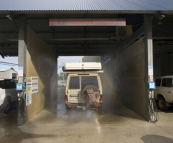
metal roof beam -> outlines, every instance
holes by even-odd
[[[144,35],[144,26],[143,25],[136,31],[135,32],[132,36],[131,36],[127,38],[127,40],[120,45],[119,49],[121,52],[125,50],[127,48],[137,40]]]

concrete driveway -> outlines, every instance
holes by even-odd
[[[118,102],[115,104],[116,110],[103,114],[99,114],[93,110],[87,110],[75,109],[66,111],[65,106],[63,102],[58,102],[56,109],[46,108],[25,124],[21,126],[16,126],[16,113],[14,112],[9,115],[0,117],[0,143],[90,143],[153,143],[173,143],[173,110],[171,109],[167,112],[159,112],[160,121],[155,124],[150,123],[145,120],[141,117]]]

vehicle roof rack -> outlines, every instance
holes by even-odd
[[[80,63],[66,63],[63,67],[63,71],[97,71],[102,69],[101,63],[97,62],[84,62]]]

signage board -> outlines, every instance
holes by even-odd
[[[49,19],[49,26],[126,26],[126,20],[124,19],[120,19],[116,18],[118,19]]]
[[[26,93],[26,106],[30,105],[31,103],[32,105],[32,94],[30,93]]]
[[[152,76],[153,74],[153,66],[148,66],[148,75]]]
[[[27,76],[26,79],[26,93],[30,93],[31,94],[39,92],[38,91],[38,77],[34,76]]]
[[[148,82],[148,89],[152,90],[156,89],[156,86],[155,82]]]
[[[24,85],[21,83],[17,83],[16,86],[16,90],[19,91],[23,91],[24,89]]]
[[[18,77],[21,76],[23,77],[23,67],[18,67]]]
[[[33,78],[32,76],[32,82],[31,80],[32,84],[32,93],[37,93],[38,91],[38,77],[34,76]]]

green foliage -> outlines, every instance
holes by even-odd
[[[12,66],[10,69],[15,71],[15,70]]]
[[[66,80],[67,78],[67,74],[62,72],[59,74],[57,74],[58,78],[58,80]]]

